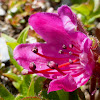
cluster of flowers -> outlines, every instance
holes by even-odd
[[[14,57],[19,64],[19,65],[23,66],[24,70],[21,72],[24,74],[32,74],[36,73],[37,75],[51,79],[53,79],[52,80],[49,85],[48,92],[54,91],[62,89],[68,92],[71,92],[75,90],[86,83],[89,79],[92,74],[92,71],[95,65],[94,57],[93,53],[91,49],[92,41],[81,31],[79,27],[77,18],[76,16],[71,10],[68,6],[64,5],[58,9],[58,14],[52,13],[38,12],[38,13],[31,15],[29,19],[29,23],[33,28],[46,42],[44,43],[25,44],[21,44],[16,47],[14,51]]]

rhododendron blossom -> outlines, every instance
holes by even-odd
[[[94,57],[91,48],[92,41],[83,33],[79,30],[77,24],[77,20],[76,16],[71,10],[69,7],[64,5],[59,8],[57,14],[53,13],[47,13],[41,12],[31,15],[31,17],[29,19],[29,23],[33,28],[46,42],[44,43],[23,44],[18,45],[15,49],[14,52],[14,57],[16,60],[24,69],[22,73],[25,74],[32,74],[36,73],[37,75],[42,76],[47,78],[52,79],[52,80],[49,85],[48,92],[54,91],[62,89],[68,92],[74,91],[75,90],[86,83],[89,79],[92,73],[92,71],[94,67]]]

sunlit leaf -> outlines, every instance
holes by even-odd
[[[90,2],[85,3],[78,5],[73,5],[72,8],[73,9],[78,13],[79,13],[83,15],[87,16],[93,11],[94,5],[93,0],[90,0]],[[87,11],[87,9],[88,9],[88,10]]]
[[[22,43],[26,43],[27,33],[28,35],[29,26],[28,26],[23,30],[22,31],[19,36],[17,40],[17,42],[21,44]]]
[[[21,82],[19,82],[13,81],[12,83],[15,88],[19,91],[20,91],[20,88]]]
[[[13,38],[7,35],[2,33],[1,36],[1,37],[6,38],[4,39],[8,42],[15,42],[17,41]]]
[[[16,100],[20,100],[25,97],[22,95],[17,95],[15,99]]]
[[[11,47],[13,51],[14,49],[18,44],[19,46],[19,43],[15,42],[11,43],[13,42],[7,42],[7,45]]]

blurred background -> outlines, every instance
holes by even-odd
[[[68,93],[63,91],[63,90],[58,91],[47,94],[47,91],[48,85],[51,80],[40,77],[36,75],[21,75],[21,70],[22,72],[23,68],[17,64],[17,63],[13,58],[13,51],[15,47],[19,44],[23,43],[27,43],[44,42],[42,39],[33,29],[29,28],[28,24],[28,20],[29,16],[38,12],[44,12],[57,13],[57,8],[61,6],[62,5],[66,5],[70,6],[72,10],[76,13],[78,18],[83,24],[85,29],[88,31],[89,35],[95,36],[99,41],[100,39],[100,0],[0,0],[0,100],[50,100],[90,100],[89,96],[91,95],[89,93],[90,81],[77,92]],[[96,96],[96,100],[100,100],[100,91],[98,90],[97,89]]]

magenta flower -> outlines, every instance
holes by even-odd
[[[92,73],[92,71],[94,67],[94,57],[91,48],[92,41],[83,33],[78,30],[77,25],[77,20],[76,16],[71,10],[68,6],[61,6],[58,10],[58,14],[50,13],[45,13],[41,12],[32,15],[29,19],[29,23],[33,28],[46,42],[46,43],[23,44],[17,46],[14,51],[14,57],[19,64],[20,65],[25,69],[23,72],[23,74],[33,74],[35,73],[39,75],[47,78],[52,79],[52,80],[49,85],[48,93],[52,91],[54,91],[62,89],[68,92],[74,91],[74,90],[83,85],[88,81]]]

